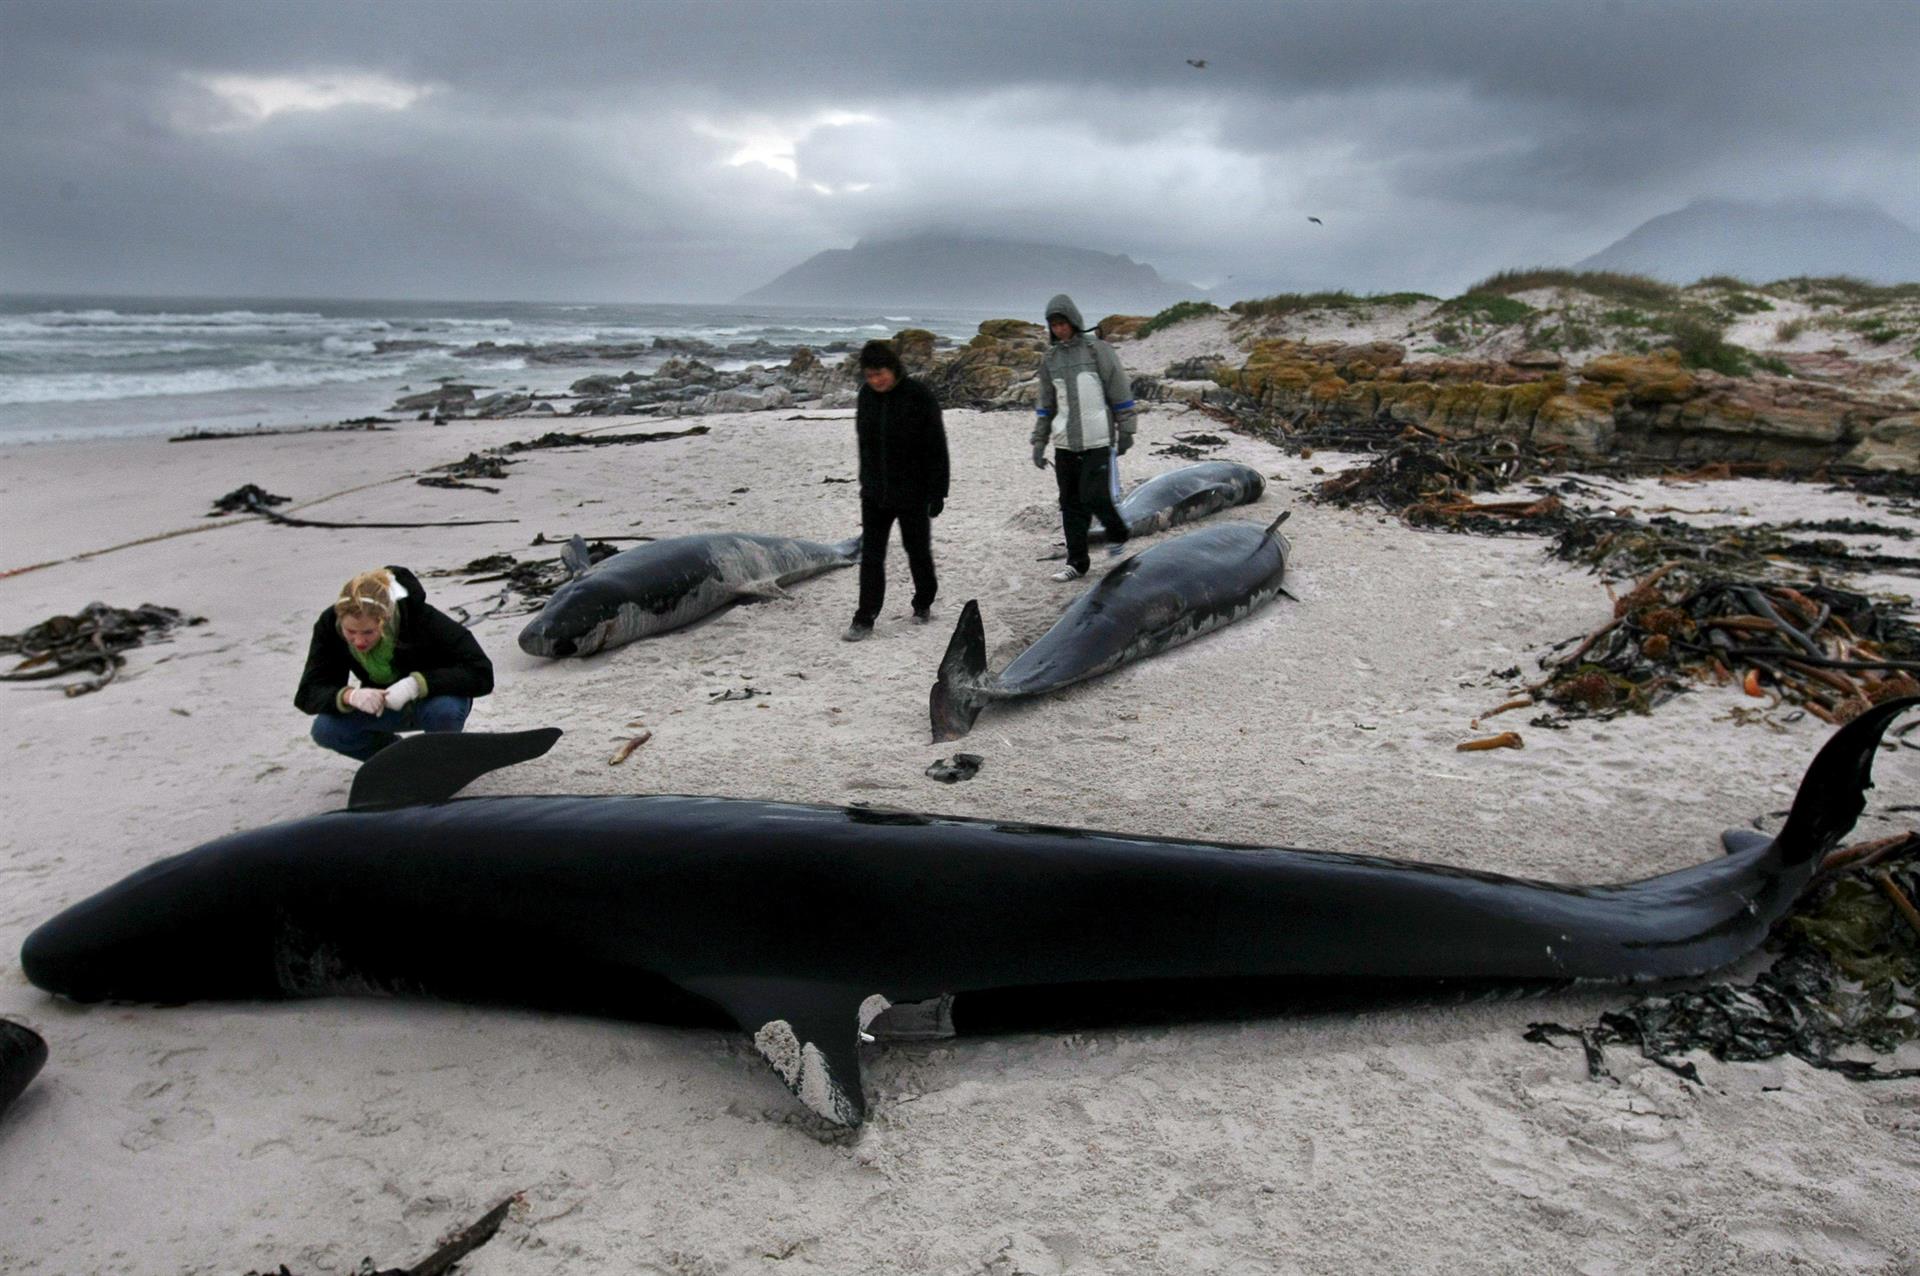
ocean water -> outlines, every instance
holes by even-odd
[[[14,296],[0,297],[0,443],[327,423],[383,413],[398,395],[451,379],[495,389],[558,392],[589,373],[647,372],[674,352],[647,349],[655,339],[703,341],[719,347],[756,342],[755,351],[707,360],[720,367],[782,362],[793,347],[851,347],[911,325],[962,341],[974,334],[986,312],[837,312],[768,307],[212,298]]]

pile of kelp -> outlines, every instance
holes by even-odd
[[[1556,532],[1551,554],[1566,561],[1579,562],[1615,580],[1638,576],[1670,561],[1745,577],[1777,576],[1785,572],[1814,571],[1836,573],[1871,570],[1920,575],[1920,558],[1869,551],[1835,538],[1843,534],[1872,535],[1900,540],[1912,538],[1908,529],[1858,520],[1798,521],[1767,525],[1702,527],[1662,517],[1643,520],[1616,514],[1599,513],[1568,518]]]
[[[1751,695],[1838,723],[1887,698],[1920,691],[1920,634],[1895,605],[1837,585],[1849,571],[1880,570],[1920,576],[1920,558],[1858,548],[1838,538],[1849,535],[1909,541],[1909,529],[1852,519],[1737,527],[1701,527],[1663,517],[1641,519],[1614,512],[1581,513],[1559,498],[1583,489],[1608,490],[1563,470],[1563,457],[1504,438],[1447,439],[1424,430],[1344,427],[1326,438],[1335,446],[1368,448],[1372,460],[1322,481],[1310,499],[1346,507],[1369,506],[1393,513],[1413,526],[1482,534],[1525,533],[1552,537],[1551,555],[1587,566],[1607,580],[1634,582],[1615,599],[1613,619],[1583,639],[1567,639],[1541,660],[1545,675],[1494,713],[1546,702],[1553,710],[1532,720],[1535,726],[1559,727],[1572,718],[1645,712],[1698,682],[1738,683]],[[1684,480],[1722,479],[1748,473],[1790,478],[1776,466],[1721,463],[1676,476]],[[1517,482],[1530,484],[1533,494],[1517,500],[1485,499]],[[1872,483],[1863,475],[1826,475],[1827,481]],[[1310,431],[1288,434],[1290,439],[1322,436]]]
[[[456,490],[478,490],[496,494],[500,489],[472,481],[478,479],[504,480],[507,476],[507,466],[513,463],[496,456],[484,456],[476,452],[459,461],[436,467],[434,473],[415,479],[418,485]]]
[[[1645,712],[1696,682],[1737,683],[1751,696],[1792,704],[1833,724],[1847,721],[1872,704],[1920,691],[1920,631],[1891,604],[1796,572],[1808,564],[1835,569],[1860,562],[1835,541],[1831,554],[1779,553],[1783,537],[1771,529],[1704,529],[1662,521],[1650,524],[1615,518],[1583,519],[1562,532],[1551,551],[1560,558],[1585,563],[1606,576],[1636,580],[1630,589],[1614,597],[1613,618],[1581,640],[1561,643],[1541,662],[1547,676],[1526,689],[1530,700],[1549,702],[1559,713],[1534,719],[1535,725],[1555,726],[1572,717],[1610,717],[1626,711]]]
[[[465,627],[490,616],[526,614],[540,610],[547,599],[571,578],[572,570],[562,557],[521,561],[507,552],[477,558],[457,568],[428,572],[435,577],[461,577],[466,584],[500,583],[499,592],[474,607],[452,605],[446,609]],[[596,564],[618,552],[617,546],[598,540],[587,543],[589,562]],[[550,543],[541,538],[536,544]]]
[[[1676,993],[1644,997],[1622,1010],[1606,1012],[1591,1026],[1577,1029],[1551,1023],[1532,1023],[1525,1038],[1548,1045],[1556,1036],[1577,1038],[1585,1050],[1589,1076],[1608,1077],[1603,1048],[1614,1043],[1636,1046],[1643,1056],[1694,1082],[1701,1081],[1696,1067],[1678,1056],[1700,1049],[1725,1062],[1759,1061],[1788,1055],[1860,1081],[1920,1077],[1920,1068],[1889,1068],[1840,1054],[1855,1046],[1885,1054],[1920,1036],[1920,913],[1912,902],[1920,889],[1920,836],[1908,835],[1835,851],[1794,911],[1777,926],[1767,948],[1776,955],[1769,968],[1745,985],[1722,981]]]
[[[58,687],[68,698],[96,691],[111,683],[126,661],[122,653],[182,626],[204,624],[204,617],[188,617],[176,609],[147,604],[134,608],[119,608],[96,602],[88,605],[77,615],[58,615],[15,634],[0,634],[0,654],[20,657],[13,669],[0,673],[0,681],[19,682],[47,681],[75,674],[85,675],[78,680]]]
[[[1343,507],[1374,506],[1403,517],[1410,525],[1483,533],[1527,532],[1549,535],[1564,529],[1572,521],[1558,495],[1550,491],[1511,501],[1480,501],[1476,496],[1564,469],[1560,455],[1536,449],[1509,439],[1481,438],[1450,440],[1414,427],[1396,427],[1390,437],[1348,428],[1325,438],[1334,447],[1364,446],[1375,455],[1368,463],[1325,479],[1310,495],[1310,499]],[[1317,434],[1288,437],[1301,442],[1320,439]]]
[[[255,484],[248,483],[216,499],[207,517],[217,517],[235,513],[252,513],[271,506],[289,503],[290,498],[271,493]]]

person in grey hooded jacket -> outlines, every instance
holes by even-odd
[[[1128,530],[1116,507],[1115,457],[1129,450],[1135,434],[1137,410],[1127,375],[1114,351],[1106,343],[1086,333],[1082,315],[1070,297],[1062,293],[1050,299],[1045,312],[1052,344],[1043,358],[1039,376],[1039,399],[1031,441],[1035,466],[1046,468],[1048,447],[1052,446],[1067,549],[1067,565],[1052,577],[1065,582],[1085,575],[1090,565],[1087,536],[1092,519],[1097,517],[1106,531],[1112,554],[1128,539]]]

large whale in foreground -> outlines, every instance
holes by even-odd
[[[559,588],[519,635],[518,644],[528,654],[545,657],[586,655],[687,625],[729,604],[752,598],[780,597],[784,586],[858,561],[859,538],[835,544],[751,533],[719,532],[673,537],[628,549],[588,567],[580,556],[584,548],[571,548],[566,558],[579,574]]]
[[[1476,986],[1580,980],[1635,981],[1704,974],[1758,946],[1861,812],[1882,733],[1920,697],[1875,706],[1831,736],[1808,769],[1780,834],[1728,833],[1725,856],[1671,873],[1618,885],[1558,884],[1364,855],[1256,847],[994,821],[750,800],[658,796],[449,797],[472,776],[546,750],[559,732],[413,736],[380,753],[356,777],[350,809],[231,835],[152,865],[55,916],[27,937],[20,962],[33,984],[71,999],[148,1001],[400,993],[742,1028],[805,1105],[834,1122],[857,1125],[866,1113],[858,1045],[874,1018],[945,1003],[963,1031],[969,998],[1021,992],[1058,1019],[1088,995],[1162,996],[1204,1014],[1247,988],[1450,981]]]
[[[1282,592],[1291,545],[1278,529],[1285,512],[1268,527],[1235,522],[1194,531],[1150,547],[1109,570],[1096,585],[1079,596],[1046,633],[996,675],[988,676],[985,635],[977,600],[965,605],[928,696],[933,741],[948,741],[966,736],[983,707],[995,701],[1044,694],[1106,673],[1242,619]]]
[[[1131,536],[1136,537],[1164,531],[1170,527],[1199,520],[1231,507],[1258,502],[1266,490],[1266,479],[1255,468],[1238,462],[1212,461],[1193,464],[1163,473],[1136,485],[1116,507]],[[1088,533],[1089,543],[1103,543],[1106,538],[1105,529],[1096,524]],[[1065,550],[1062,546],[1045,557],[1049,559],[1065,558]]]

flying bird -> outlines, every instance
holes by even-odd
[[[1311,222],[1318,225],[1325,225],[1320,218],[1310,215],[1307,219]]]
[[[1207,60],[1203,58],[1201,59],[1186,59],[1186,64],[1196,69],[1204,69],[1207,65]]]

